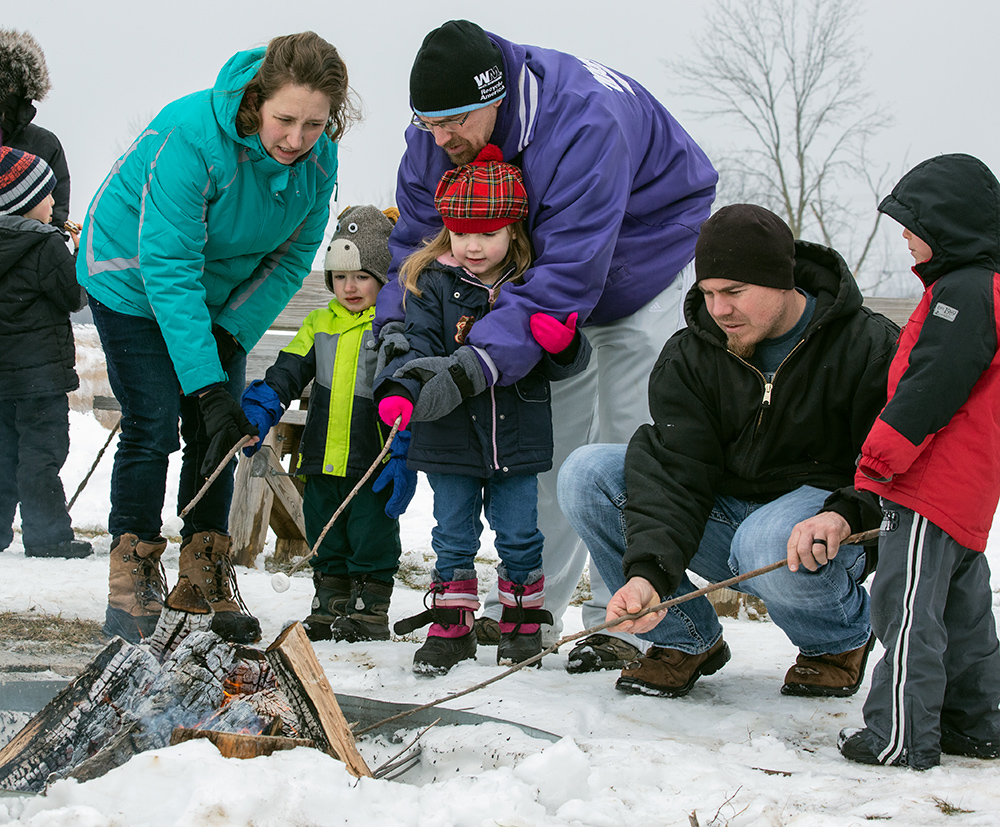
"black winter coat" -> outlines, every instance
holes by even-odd
[[[573,376],[586,368],[591,352],[588,340],[578,332],[578,348],[573,362],[562,366],[547,353],[526,376],[509,386],[494,385],[436,421],[412,423],[407,467],[431,473],[448,473],[487,478],[498,475],[537,474],[552,468],[553,438],[549,382]],[[473,323],[491,310],[491,289],[459,267],[450,267],[436,262],[421,274],[418,284],[422,296],[407,294],[405,332],[411,350],[389,363],[375,383],[377,400],[405,389],[405,394],[415,401],[420,393],[420,382],[413,380],[392,380],[392,373],[410,360],[425,356],[447,356],[461,347]]]
[[[79,383],[75,368],[75,349],[69,314],[86,306],[86,296],[76,279],[74,257],[67,248],[65,235],[53,226],[19,216],[0,216],[0,398],[11,399],[66,393],[76,389]]]
[[[650,376],[649,397],[653,424],[641,426],[628,445],[625,468],[627,489],[625,574],[647,578],[663,596],[672,594],[700,542],[716,495],[726,495],[753,502],[769,502],[804,485],[833,491],[824,508],[843,514],[854,531],[878,526],[882,515],[876,498],[852,488],[856,457],[872,424],[886,400],[887,374],[899,330],[890,320],[865,308],[856,282],[839,253],[818,244],[797,241],[795,282],[817,299],[814,315],[800,342],[779,367],[769,386],[760,370],[727,350],[725,335],[707,312],[703,295],[695,286],[685,299],[686,327],[668,340]]]
[[[52,169],[56,179],[56,186],[52,194],[55,202],[53,209],[52,224],[62,229],[69,216],[71,183],[70,176],[64,150],[57,136],[49,130],[29,122],[23,122],[8,133],[3,134],[3,144],[19,150],[33,154],[43,159]],[[35,108],[30,107],[32,116]]]

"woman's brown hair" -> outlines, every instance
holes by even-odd
[[[338,141],[351,124],[360,119],[360,111],[349,86],[347,69],[336,48],[314,32],[306,32],[276,37],[269,42],[260,69],[243,89],[243,97],[236,116],[236,127],[241,136],[255,134],[260,128],[259,107],[284,86],[294,84],[322,93],[330,99],[330,118],[324,130],[331,140]]]
[[[402,263],[399,273],[399,279],[404,291],[403,296],[404,306],[407,292],[419,296],[423,294],[417,285],[418,278],[424,270],[441,256],[451,253],[451,239],[449,230],[443,227],[436,237],[425,239],[423,246],[408,256]],[[530,267],[533,257],[530,240],[523,221],[517,221],[507,226],[511,233],[511,240],[507,254],[500,266],[501,271],[512,263],[515,265],[515,271],[510,281],[515,282],[520,280],[526,270]]]

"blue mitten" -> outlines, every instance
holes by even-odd
[[[260,439],[258,443],[246,446],[242,451],[247,457],[251,456],[259,450],[268,432],[280,419],[283,413],[282,404],[276,392],[262,380],[255,380],[244,392],[241,399],[241,407],[248,420],[257,428]]]
[[[436,420],[451,412],[465,399],[483,392],[488,385],[482,366],[475,352],[469,346],[463,346],[447,357],[423,357],[411,360],[393,374],[394,379],[418,379],[422,386],[410,420],[415,422]]]
[[[392,494],[385,507],[385,512],[391,519],[397,519],[404,512],[415,494],[417,483],[417,473],[407,468],[406,459],[411,436],[409,431],[398,431],[393,440],[390,450],[390,458],[371,488],[378,493],[391,483],[393,487]]]

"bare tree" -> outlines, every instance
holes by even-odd
[[[719,0],[708,13],[705,32],[695,41],[696,59],[669,61],[666,66],[686,83],[683,91],[705,103],[702,113],[714,123],[726,122],[728,148],[719,147],[713,155],[722,177],[721,192],[766,205],[786,219],[796,237],[815,234],[844,253],[857,277],[872,250],[880,218],[875,208],[880,191],[885,191],[888,168],[878,169],[867,154],[868,141],[892,121],[864,86],[864,54],[856,34],[862,7],[857,0]]]

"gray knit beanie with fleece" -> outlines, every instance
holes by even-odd
[[[326,283],[329,290],[333,291],[332,272],[363,271],[378,279],[381,284],[386,284],[391,257],[388,247],[388,240],[399,214],[395,206],[381,211],[374,205],[348,206],[338,217],[338,224],[327,250],[324,267]]]

